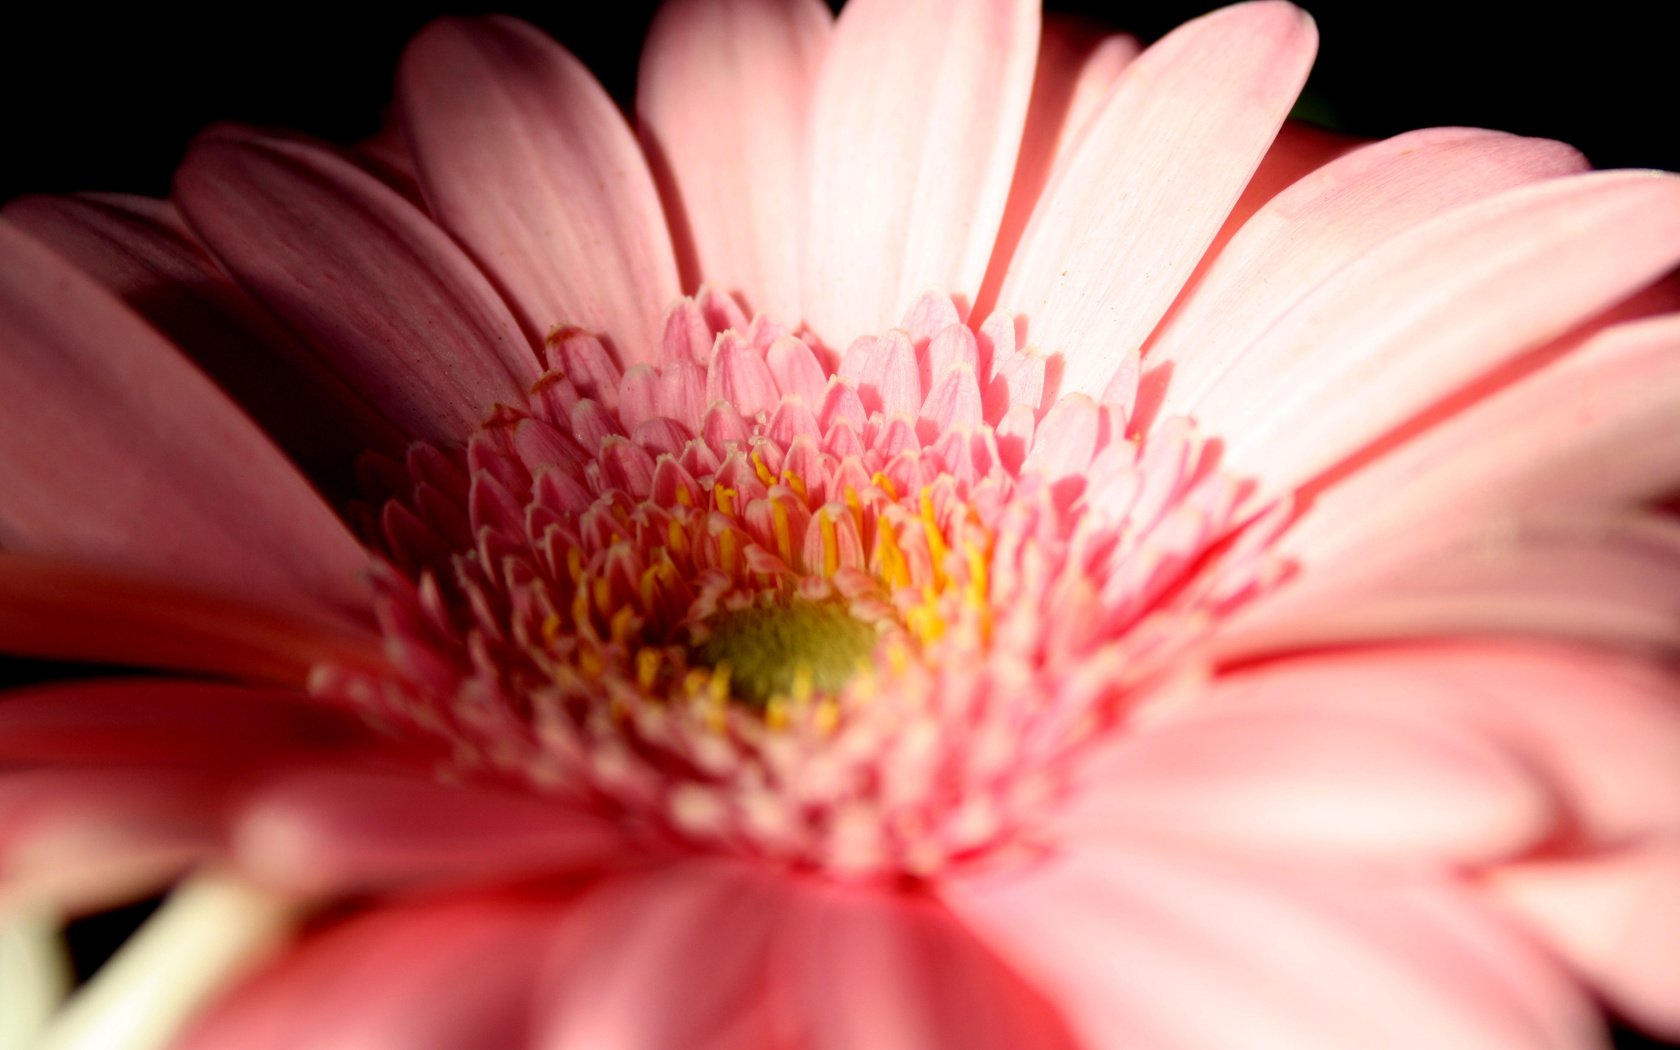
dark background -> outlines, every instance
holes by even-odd
[[[352,6],[262,5],[192,13],[139,5],[114,15],[64,3],[7,16],[0,31],[0,200],[26,193],[105,189],[164,195],[172,169],[195,131],[219,119],[297,128],[338,142],[352,142],[376,129],[402,45],[423,23],[440,14],[505,10],[540,24],[588,63],[622,105],[630,102],[640,41],[655,5],[644,0],[609,0],[584,6],[550,3],[416,5],[372,17]],[[1663,4],[1602,1],[1566,20],[1540,17],[1524,5],[1418,2],[1401,5],[1303,0],[1320,24],[1321,50],[1302,112],[1342,130],[1372,137],[1430,125],[1476,125],[1556,138],[1578,145],[1599,167],[1680,167],[1680,121],[1672,38],[1656,23]],[[1151,39],[1219,3],[1174,0],[1154,3],[1050,2],[1049,8],[1080,13]],[[142,907],[86,927],[77,943],[79,969],[90,969],[146,908]],[[0,683],[59,677],[81,669],[0,658]],[[1623,1032],[1619,1047],[1655,1046]]]
[[[535,20],[579,54],[622,102],[630,98],[639,43],[655,5],[645,0],[610,0],[585,6],[550,3],[419,4],[373,18],[351,5],[224,5],[202,15],[138,4],[123,13],[94,15],[76,3],[39,7],[0,23],[0,200],[25,192],[118,189],[160,194],[189,137],[208,122],[227,119],[297,128],[345,142],[374,130],[403,41],[434,15],[500,9]],[[1375,136],[1427,125],[1477,125],[1560,138],[1582,147],[1600,167],[1643,166],[1680,169],[1672,38],[1655,23],[1665,5],[1606,0],[1567,20],[1542,17],[1526,6],[1425,1],[1398,5],[1303,0],[1321,25],[1321,55],[1309,88],[1312,109],[1352,132]],[[1078,11],[1152,39],[1188,18],[1220,5],[1212,2],[1101,3],[1076,1],[1049,6]]]

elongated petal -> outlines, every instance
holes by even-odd
[[[7,873],[0,895],[0,908],[46,905],[69,915],[92,911],[154,893],[213,847],[218,829],[214,809],[224,778],[199,770],[136,769],[127,765],[94,768],[9,770],[0,779],[0,867]]]
[[[234,818],[233,850],[244,870],[259,883],[292,893],[327,896],[421,883],[451,883],[541,874],[550,876],[604,866],[622,852],[624,845],[612,826],[569,806],[514,793],[439,784],[422,769],[376,770],[365,760],[355,764],[301,771],[281,777],[253,793]]]
[[[1316,47],[1316,32],[1306,15],[1286,3],[1262,2],[1233,7],[1187,23],[1146,51],[1121,73],[1109,97],[1045,191],[1021,241],[998,296],[998,307],[1028,317],[1027,342],[1065,360],[1060,391],[1100,394],[1123,354],[1139,347],[1192,272],[1275,135],[1304,80]]]
[[[790,893],[773,878],[738,865],[698,861],[613,881],[582,899],[564,921],[545,975],[538,1045],[555,1050],[694,1048],[698,1050],[751,1050],[776,1045],[766,986],[771,976],[770,938],[789,906]],[[650,1008],[650,1003],[681,1003],[680,1008]]]
[[[1238,612],[1221,629],[1218,651],[1227,657],[1284,651],[1302,646],[1473,633],[1542,635],[1676,652],[1680,647],[1680,524],[1653,516],[1592,517],[1576,516],[1488,522],[1479,528],[1456,527],[1407,539],[1387,549],[1377,544],[1362,557],[1338,559],[1303,571],[1301,578]]]
[[[1519,189],[1454,211],[1390,240],[1324,282],[1243,353],[1191,409],[1202,424],[1228,441],[1226,468],[1258,478],[1266,492],[1304,481],[1465,384],[1569,329],[1645,285],[1680,260],[1680,178],[1645,172],[1605,172],[1555,180]]]
[[[833,18],[819,0],[728,0],[681,0],[663,6],[648,32],[637,82],[637,112],[642,136],[677,244],[685,289],[691,292],[701,284],[741,295],[754,308],[793,323],[800,317],[798,261],[800,162],[809,100]]]
[[[960,18],[942,0],[862,0],[848,5],[839,19],[813,97],[806,163],[803,238],[800,269],[804,317],[830,347],[846,347],[854,337],[888,327],[926,290],[972,298],[983,277],[1007,198],[1032,87],[1039,23],[1037,5],[1023,0],[987,0],[963,6]]]
[[[197,768],[233,776],[259,762],[288,762],[294,752],[308,750],[318,759],[333,752],[362,754],[373,748],[377,738],[354,716],[313,703],[300,692],[158,679],[80,681],[12,692],[0,706],[0,758],[9,763],[50,763],[55,765],[155,767],[166,770]],[[198,805],[207,809],[220,804],[207,798]]]
[[[1211,856],[1131,843],[1126,848],[1077,848],[1028,872],[987,882],[948,884],[941,895],[1006,956],[1053,993],[1084,1047],[1099,1050],[1138,1047],[1343,1048],[1353,1046],[1413,1046],[1574,1048],[1595,1043],[1598,1021],[1588,1001],[1535,949],[1452,887],[1420,883],[1311,880]]]
[[[680,292],[671,243],[651,176],[629,128],[601,88],[576,59],[529,25],[506,18],[434,22],[410,44],[399,67],[397,104],[430,209],[506,294],[527,335],[537,344],[556,326],[572,325],[608,339],[622,367],[655,358],[663,313]]]
[[[1671,424],[1680,414],[1680,318],[1666,316],[1613,326],[1588,337],[1559,361],[1443,418],[1402,442],[1320,480],[1302,517],[1281,540],[1282,552],[1308,569],[1349,565],[1368,556],[1393,557],[1416,542],[1435,543],[1450,529],[1565,509],[1604,509],[1657,499],[1680,486],[1680,431]],[[1440,507],[1452,507],[1451,519],[1442,520]]]
[[[300,1047],[353,1047],[362,1050],[451,1050],[462,1047],[517,1047],[529,1045],[539,970],[533,965],[553,939],[560,901],[485,894],[463,899],[392,905],[361,913],[305,940],[228,994],[175,1045],[181,1050],[289,1050]]]
[[[1400,713],[1251,704],[1236,707],[1222,702],[1217,681],[1206,712],[1186,717],[1117,744],[1081,774],[1086,785],[1055,820],[1072,833],[1120,843],[1133,837],[1164,838],[1287,857],[1415,864],[1427,857],[1458,864],[1508,857],[1544,839],[1558,818],[1544,785],[1529,774],[1517,757],[1463,730]]]
[[[367,449],[401,451],[401,436],[338,377],[224,275],[185,228],[171,203],[146,198],[114,196],[25,197],[6,204],[4,217],[54,249],[108,289],[165,336],[231,396],[311,478],[335,495],[351,495],[355,457]],[[311,405],[310,412],[298,412],[299,404]]]
[[[301,335],[357,390],[412,437],[435,441],[463,440],[497,402],[520,403],[537,372],[536,360],[500,298],[459,248],[414,206],[367,174],[321,147],[229,129],[200,138],[176,176],[176,192],[186,218],[230,272]]]
[[[1447,128],[1409,133],[1358,149],[1328,164],[1278,194],[1241,227],[1188,298],[1152,338],[1145,352],[1150,367],[1172,366],[1161,414],[1170,415],[1195,402],[1213,380],[1283,312],[1334,272],[1389,237],[1449,209],[1536,180],[1577,172],[1586,166],[1579,153],[1558,143],[1483,131]]]
[[[0,545],[15,551],[77,558],[245,596],[249,601],[316,615],[363,608],[368,601],[361,578],[366,556],[345,528],[284,458],[225,397],[145,324],[96,284],[30,238],[0,223],[0,338],[7,350],[0,362]]]
[[[791,1012],[807,1026],[799,1045],[829,1050],[869,1047],[898,1050],[946,1046],[993,1050],[1071,1050],[1076,1045],[1053,1008],[946,910],[930,900],[906,893],[812,889],[790,910],[777,956],[791,997]]]
[[[1493,872],[1488,887],[1622,1013],[1639,1024],[1670,1038],[1680,1036],[1680,845],[1670,842],[1603,855],[1516,865]]]
[[[297,685],[306,684],[311,667],[322,661],[367,667],[381,662],[378,638],[361,625],[341,619],[321,620],[250,603],[225,593],[209,593],[173,582],[48,558],[0,553],[0,651],[42,658],[188,670]]]
[[[1128,35],[1112,34],[1082,20],[1047,13],[1043,23],[1031,97],[1010,193],[979,300],[993,301],[1021,236],[1057,162],[1063,160],[1080,139],[1093,113],[1099,108],[1118,75],[1142,50],[1137,39]]]
[[[1680,795],[1673,790],[1675,770],[1680,768],[1680,684],[1658,664],[1600,648],[1482,642],[1412,644],[1318,652],[1307,658],[1278,660],[1221,677],[1217,698],[1221,707],[1345,713],[1353,709],[1375,717],[1392,713],[1429,720],[1475,736],[1519,758],[1546,786],[1565,813],[1569,840],[1612,846],[1680,833]]]

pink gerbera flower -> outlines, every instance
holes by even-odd
[[[1569,147],[1480,130],[1438,129],[1360,145],[1284,123],[1316,47],[1312,22],[1285,2],[1248,3],[1192,21],[1148,49],[1041,17],[1024,1],[856,0],[834,21],[818,2],[676,0],[656,20],[644,54],[635,134],[575,58],[511,19],[433,24],[403,58],[394,133],[353,152],[282,134],[220,127],[194,144],[168,202],[109,196],[15,200],[0,223],[0,643],[10,652],[171,668],[184,676],[55,685],[0,701],[0,922],[29,960],[57,919],[176,887],[157,916],[43,1027],[43,1046],[676,1048],[1591,1047],[1605,1039],[1600,1006],[1664,1035],[1680,1034],[1680,609],[1680,528],[1654,510],[1680,483],[1680,321],[1669,273],[1680,259],[1680,179],[1650,172],[1591,173]]]

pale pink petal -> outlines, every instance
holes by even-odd
[[[235,278],[294,329],[359,393],[412,436],[433,441],[461,440],[472,432],[496,402],[519,403],[537,374],[536,359],[500,298],[459,248],[416,207],[345,160],[310,144],[228,129],[200,138],[177,173],[175,192],[186,219]]]
[[[790,1012],[802,1026],[795,1044],[813,1050],[922,1050],[935,1047],[961,1047],[967,1050],[1073,1050],[1075,1044],[1053,1006],[1054,989],[1035,990],[938,903],[918,894],[878,889],[858,890],[812,884],[789,907],[775,960],[778,976],[786,983]]]
[[[65,257],[104,286],[158,330],[223,388],[310,477],[337,495],[352,492],[354,457],[371,448],[400,453],[403,443],[397,431],[224,274],[184,228],[172,205],[163,200],[114,196],[25,197],[6,204],[5,217]],[[312,406],[309,412],[296,411],[300,403]]]
[[[663,6],[649,29],[638,74],[636,107],[642,141],[663,196],[687,291],[704,284],[741,295],[752,308],[794,323],[800,318],[798,255],[800,161],[808,104],[833,17],[819,0],[727,0],[680,0]]]
[[[981,284],[1009,190],[1032,85],[1039,22],[1038,5],[1024,0],[985,0],[959,6],[944,0],[861,0],[847,5],[837,23],[813,96],[807,144],[800,273],[804,317],[829,347],[844,347],[856,336],[888,327],[928,289],[969,299]]]
[[[1557,362],[1437,421],[1394,448],[1383,447],[1322,479],[1297,524],[1282,538],[1280,552],[1313,571],[1318,566],[1346,566],[1375,555],[1393,555],[1417,541],[1430,542],[1450,528],[1567,508],[1590,509],[1658,499],[1680,485],[1680,429],[1672,424],[1680,414],[1680,319],[1670,316],[1620,324],[1590,335]],[[1452,507],[1450,520],[1441,518],[1440,507]]]
[[[1047,13],[1043,23],[1031,97],[1010,193],[979,300],[993,301],[1026,224],[1057,162],[1065,157],[1121,72],[1141,52],[1141,44],[1130,35],[1112,33],[1081,19]]]
[[[1680,794],[1674,791],[1675,770],[1680,768],[1680,686],[1660,665],[1600,648],[1479,643],[1410,644],[1314,653],[1310,658],[1279,660],[1222,676],[1217,698],[1223,708],[1266,707],[1303,712],[1356,710],[1374,716],[1397,713],[1456,726],[1516,755],[1545,783],[1566,814],[1570,836],[1603,845],[1680,834]]]
[[[228,994],[176,1044],[176,1050],[298,1050],[458,1050],[465,1047],[520,1047],[529,1045],[540,989],[537,961],[552,941],[563,901],[537,896],[483,894],[463,899],[389,905],[355,915],[310,936]]]
[[[1624,1016],[1668,1038],[1680,1037],[1680,843],[1672,841],[1612,854],[1518,864],[1493,871],[1485,884],[1498,899],[1513,909],[1528,928],[1533,929]]]
[[[1375,543],[1358,557],[1347,555],[1303,568],[1300,577],[1239,610],[1221,626],[1215,650],[1226,658],[1357,641],[1477,634],[1542,635],[1674,651],[1680,648],[1680,525],[1665,517],[1563,516],[1487,521],[1471,527],[1455,523],[1438,531],[1427,528],[1394,544]]]
[[[1341,682],[1330,703],[1308,707],[1225,702],[1223,692],[1243,688],[1222,677],[1212,684],[1205,709],[1106,746],[1078,776],[1080,785],[1053,823],[1070,834],[1119,843],[1137,838],[1164,839],[1291,858],[1412,864],[1431,859],[1460,864],[1509,857],[1544,839],[1558,818],[1544,785],[1534,780],[1518,757],[1456,727],[1395,711],[1365,712],[1352,703],[1339,705]],[[1292,699],[1312,700],[1311,679],[1305,677]]]
[[[1160,415],[1176,414],[1197,401],[1204,391],[1275,319],[1327,277],[1389,237],[1454,207],[1530,182],[1580,171],[1586,164],[1577,152],[1558,143],[1483,131],[1447,128],[1413,132],[1357,149],[1321,167],[1274,197],[1245,223],[1145,348],[1150,368],[1171,365]]]
[[[1329,278],[1252,344],[1191,409],[1205,427],[1228,441],[1225,468],[1257,478],[1264,493],[1305,481],[1419,411],[1529,349],[1537,347],[1654,280],[1680,259],[1680,178],[1648,172],[1605,172],[1547,181],[1462,207],[1389,240]]]
[[[1122,354],[1141,345],[1192,272],[1263,156],[1304,80],[1317,43],[1312,21],[1288,3],[1260,2],[1229,8],[1187,23],[1150,48],[1121,73],[1105,104],[1092,118],[1080,142],[1054,174],[1024,234],[998,296],[997,306],[1028,318],[1027,343],[1066,359],[1059,391],[1100,394]],[[1116,173],[1123,173],[1130,192],[1115,193]],[[976,309],[985,314],[992,304],[981,301]]]
[[[1052,996],[1087,1050],[1149,1046],[1344,1050],[1349,1047],[1570,1048],[1598,1045],[1598,1018],[1588,1001],[1541,954],[1454,887],[1422,881],[1329,879],[1135,842],[1122,847],[1080,847],[1045,861],[1036,869],[969,883],[952,880],[940,892],[953,908]]]
[[[74,909],[106,906],[152,892],[220,843],[225,804],[257,771],[290,761],[298,753],[370,756],[377,754],[373,736],[357,719],[308,702],[301,693],[150,679],[74,683],[12,693],[0,710],[0,818],[0,867],[7,873],[3,897],[44,899]]]
[[[397,103],[429,207],[506,294],[528,337],[537,342],[556,326],[573,325],[607,339],[622,366],[656,358],[665,311],[680,291],[671,245],[655,188],[635,139],[608,97],[578,60],[528,24],[499,17],[476,21],[445,20],[433,23],[410,44],[399,67]]]
[[[565,919],[545,972],[536,1044],[550,1050],[662,1050],[679,1047],[695,1050],[765,1050],[777,1046],[766,988],[774,975],[769,943],[793,896],[778,878],[744,866],[710,861],[692,861],[609,882],[579,901]]]
[[[337,518],[251,422],[151,329],[104,290],[32,239],[0,223],[0,340],[7,349],[0,366],[0,545],[17,552],[65,557],[175,579],[183,585],[240,594],[253,603],[317,615],[364,608],[368,600],[361,578],[367,557]]]
[[[1196,297],[1200,285],[1235,236],[1255,214],[1281,192],[1338,157],[1360,146],[1362,141],[1311,125],[1291,120],[1285,122],[1199,262],[1156,329],[1157,334],[1172,323],[1178,312]],[[1139,347],[1121,362],[1100,400],[1116,402],[1133,416],[1133,430],[1147,431],[1169,372],[1164,370],[1152,377],[1149,401],[1139,408],[1133,404],[1139,388],[1133,373],[1143,349]]]
[[[264,885],[297,894],[331,896],[423,883],[456,883],[522,876],[574,873],[602,867],[620,857],[626,847],[619,832],[611,825],[566,803],[546,801],[526,794],[437,783],[423,768],[378,770],[370,759],[355,764],[290,773],[256,790],[233,816],[233,856],[251,878]]]
[[[235,592],[210,593],[174,582],[49,558],[0,552],[0,651],[55,660],[104,662],[132,666],[172,668],[303,686],[314,664],[328,661],[345,666],[375,667],[381,663],[379,639],[363,626],[343,618],[326,620],[248,603]]]
[[[0,869],[5,871],[0,908],[45,906],[69,914],[98,910],[154,893],[213,848],[218,829],[216,807],[227,782],[226,774],[193,769],[141,769],[105,764],[98,767],[9,770],[0,776]]]

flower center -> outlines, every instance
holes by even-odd
[[[526,407],[499,406],[464,448],[413,447],[406,463],[367,473],[393,480],[369,538],[389,560],[375,578],[390,670],[375,674],[322,667],[315,688],[366,708],[382,723],[445,741],[455,776],[499,778],[590,807],[668,845],[741,854],[844,877],[913,877],[1009,851],[1056,790],[1072,753],[1129,720],[1152,675],[1174,664],[1220,614],[1271,579],[1267,533],[1242,521],[1241,486],[1213,470],[1189,425],[1160,425],[1146,446],[1127,438],[1124,411],[1077,395],[1042,406],[1043,359],[1013,346],[1011,324],[969,328],[948,298],[920,301],[901,330],[857,341],[839,356],[762,318],[749,324],[731,300],[705,294],[675,306],[654,361],[623,371],[596,339],[560,328]]]
[[[814,694],[837,694],[854,677],[870,668],[877,630],[853,617],[838,602],[797,599],[777,599],[715,614],[694,630],[699,637],[689,645],[693,660],[726,677],[730,698],[762,711],[774,702],[789,703],[808,701]]]

